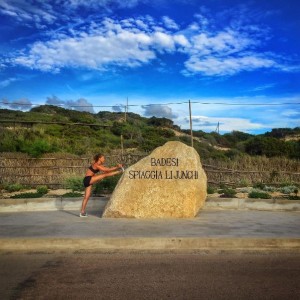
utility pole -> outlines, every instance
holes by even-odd
[[[128,96],[127,99],[125,107],[125,123],[127,121],[127,117],[128,107]]]
[[[193,148],[193,137],[192,122],[192,115],[191,106],[191,102],[189,99],[189,109],[190,123],[190,129],[191,141],[191,145]]]
[[[219,129],[220,125],[219,127],[219,121],[216,128],[216,131],[219,135]]]

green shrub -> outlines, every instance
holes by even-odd
[[[222,183],[220,183],[220,186],[219,186],[221,190],[226,189],[226,187],[227,189],[226,184]]]
[[[83,178],[80,176],[72,176],[74,177],[69,177],[64,180],[64,184],[65,188],[70,189],[74,192],[77,191],[83,191],[84,189],[83,182]]]
[[[234,198],[236,194],[236,191],[235,190],[230,188],[225,188],[227,189],[224,189],[220,191],[221,193],[220,197],[225,198]]]
[[[297,193],[294,191],[298,191],[298,188],[296,186],[292,185],[291,186],[287,186],[280,188],[280,191],[284,194]]]
[[[42,194],[43,195],[48,193],[48,187],[44,185],[40,185],[42,186],[38,186],[37,189],[37,193]]]
[[[99,182],[94,185],[94,191],[93,189],[94,194],[105,194],[113,192],[113,191],[119,180],[121,176],[122,175],[118,175],[116,176],[108,177]]]
[[[78,197],[82,197],[82,194],[78,192],[70,192],[63,194],[62,197],[67,198]]]
[[[55,147],[46,141],[41,139],[37,139],[33,141],[26,140],[21,144],[20,151],[28,154],[33,157],[41,157],[43,153],[48,153],[56,151]]]
[[[19,194],[9,197],[14,199],[27,198],[39,198],[43,196],[43,194],[37,193],[23,193]]]
[[[25,188],[24,187],[24,186],[18,183],[14,183],[16,184],[9,184],[4,186],[5,190],[7,190],[9,192],[14,192],[19,191]]]
[[[296,195],[291,195],[287,197],[289,198],[287,199],[292,200],[300,200],[300,196]]]
[[[252,188],[259,189],[263,190],[265,188],[265,184],[264,184],[260,182],[256,183],[252,186],[254,187]]]
[[[248,187],[250,184],[249,180],[245,179],[241,179],[238,184],[239,187]]]
[[[248,197],[251,198],[268,199],[271,199],[272,198],[271,195],[265,192],[257,190],[254,190],[248,194]]]
[[[278,189],[276,187],[270,186],[265,186],[263,189],[264,191],[269,192],[274,192]]]
[[[207,194],[214,194],[215,193],[215,189],[213,187],[209,186],[207,186]]]
[[[252,188],[250,187],[242,187],[244,188],[240,188],[239,191],[241,193],[247,193],[251,192]]]

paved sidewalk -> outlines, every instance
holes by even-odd
[[[188,249],[193,250],[206,249],[265,250],[278,249],[300,251],[300,212],[248,211],[224,210],[204,210],[194,219],[154,219],[150,220],[132,219],[109,219],[101,218],[102,211],[89,211],[89,218],[78,218],[78,211],[70,210],[62,211],[25,212],[9,213],[0,213],[0,250],[4,251],[17,250],[47,250],[67,250],[144,249],[148,250],[155,249],[161,250],[166,249]]]

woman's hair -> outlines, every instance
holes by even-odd
[[[100,159],[99,158],[103,157],[103,154],[99,153],[100,154],[96,154],[94,157],[94,161],[96,162]]]

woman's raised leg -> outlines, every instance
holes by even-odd
[[[115,175],[120,174],[123,172],[121,171],[112,171],[114,172],[105,173],[93,176],[90,181],[90,184],[94,184],[94,183],[98,182],[107,177],[110,177]]]

